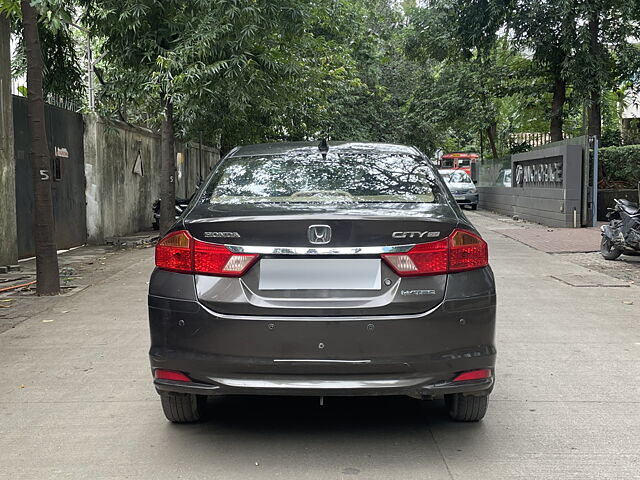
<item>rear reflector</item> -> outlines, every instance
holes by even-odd
[[[169,234],[158,242],[156,249],[156,266],[161,269],[186,273],[208,274],[209,275],[238,277],[244,274],[258,258],[258,254],[234,254],[223,245],[204,242],[194,239],[186,230],[180,230]]]
[[[432,242],[415,245],[409,252],[403,253],[382,254],[382,257],[399,276],[433,275],[471,270],[488,266],[488,250],[486,242],[476,234],[463,230],[455,230],[448,238]]]
[[[160,369],[155,369],[154,374],[156,379],[160,379],[177,381],[186,382],[191,382],[191,379],[184,374],[180,372]]]
[[[456,382],[472,380],[478,380],[492,377],[490,369],[482,369],[480,370],[475,370],[462,373],[455,377],[453,381]]]

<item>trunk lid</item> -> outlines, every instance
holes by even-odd
[[[309,317],[418,314],[430,310],[442,302],[446,286],[447,275],[400,277],[380,258],[383,251],[408,249],[410,245],[438,240],[449,236],[459,223],[455,214],[448,205],[405,204],[377,205],[359,204],[342,208],[302,205],[253,205],[202,205],[189,212],[184,222],[186,229],[198,240],[225,245],[234,251],[260,254],[260,260],[240,278],[232,278],[196,275],[196,287],[200,302],[215,312],[234,315],[267,316],[305,316]],[[313,243],[314,235],[309,233],[312,226],[328,227],[332,232],[327,243]]]
[[[386,246],[423,243],[449,235],[458,223],[457,217],[448,205],[398,204],[371,206],[363,203],[339,209],[296,205],[281,206],[254,204],[250,205],[199,206],[190,212],[184,223],[186,228],[194,238],[204,241],[228,245],[284,247],[317,247],[308,240],[308,228],[312,225],[321,224],[331,227],[331,241],[322,247],[349,247]]]

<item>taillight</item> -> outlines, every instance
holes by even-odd
[[[187,231],[181,230],[169,234],[158,242],[156,249],[156,266],[161,269],[186,273],[192,273],[222,276],[242,276],[258,258],[258,254],[235,254],[222,245],[202,242],[193,238]]]
[[[475,234],[464,230],[455,230],[449,238],[450,247],[449,264],[449,271],[452,272],[471,270],[484,267],[488,265],[488,247],[486,243],[482,238]]]
[[[488,248],[486,242],[476,234],[462,230],[455,230],[448,238],[436,241],[416,245],[406,253],[383,254],[382,257],[399,276],[433,275],[471,270],[488,266]]]
[[[157,267],[162,269],[187,273],[193,272],[193,264],[192,245],[193,239],[187,231],[177,231],[170,233],[159,241],[155,250],[155,263]]]
[[[258,258],[258,254],[234,254],[222,245],[208,243],[194,240],[194,273],[228,276],[240,276],[246,272],[249,268]]]
[[[409,276],[426,275],[446,273],[448,268],[449,249],[448,248],[448,238],[443,240],[415,245],[408,253],[403,253],[383,254],[382,256],[397,274],[401,276]]]

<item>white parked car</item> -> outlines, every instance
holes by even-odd
[[[468,205],[472,210],[476,210],[478,205],[478,195],[476,187],[470,176],[464,171],[460,169],[443,169],[438,171],[446,183],[454,198],[459,205],[462,206]]]

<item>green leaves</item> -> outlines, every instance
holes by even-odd
[[[410,20],[405,36],[406,55],[415,60],[434,63],[406,108],[413,129],[434,134],[440,138],[437,143],[450,136],[460,139],[480,130],[494,129],[499,143],[502,137],[504,147],[508,146],[508,137],[515,132],[549,132],[549,122],[556,133],[562,133],[564,119],[566,134],[579,134],[582,108],[586,100],[590,106],[601,101],[602,93],[629,82],[639,85],[640,51],[632,42],[640,35],[638,0],[559,0],[554,2],[534,0],[434,0],[410,9]],[[605,116],[609,130],[619,129],[619,119]],[[460,76],[470,80],[466,85],[456,80]],[[460,111],[459,106],[466,106],[467,116]]]
[[[10,19],[15,19],[21,17],[20,6],[20,0],[0,0],[0,14],[4,15]]]
[[[44,64],[43,90],[45,95],[53,95],[60,96],[71,102],[81,100],[84,92],[83,74],[77,41],[74,31],[78,29],[70,12],[74,7],[73,2],[58,0],[39,0],[31,2],[39,15],[38,28],[42,57]],[[12,76],[18,76],[26,74],[26,62],[22,35],[19,35],[12,60]],[[10,0],[0,0],[0,14],[8,14],[12,16],[15,32],[22,30],[19,2]]]
[[[638,0],[560,0],[555,2],[527,0],[433,0],[426,2],[379,0],[80,0],[78,9],[61,0],[36,0],[42,14],[43,42],[57,47],[43,50],[52,61],[48,70],[49,88],[72,95],[82,93],[81,79],[86,67],[74,52],[90,42],[96,58],[105,55],[96,68],[103,83],[97,86],[100,112],[156,127],[162,110],[161,98],[170,98],[174,102],[178,134],[185,138],[223,139],[231,144],[278,139],[305,139],[329,133],[333,138],[413,143],[428,151],[453,145],[478,144],[480,131],[490,131],[499,149],[507,150],[513,132],[547,131],[551,113],[552,91],[558,77],[567,84],[568,100],[564,109],[567,128],[578,131],[582,101],[595,87],[603,91],[627,82],[638,83],[640,50],[629,44],[629,36],[638,29]],[[587,21],[597,5],[600,30],[599,47],[595,56]],[[70,34],[69,23],[74,21],[91,32],[79,41]],[[16,0],[0,0],[0,11],[15,11]]]
[[[183,135],[197,135],[204,129],[212,134],[230,119],[222,118],[231,115],[245,115],[247,104],[254,98],[269,91],[274,83],[296,71],[298,60],[295,49],[306,40],[300,21],[304,7],[291,0],[254,0],[250,2],[235,0],[221,0],[214,2],[178,0],[107,0],[91,2],[87,20],[92,30],[102,38],[102,49],[106,56],[108,82],[113,85],[103,89],[102,105],[116,104],[118,109],[125,104],[138,117],[137,109],[144,104],[148,117],[157,118],[159,104],[155,99],[161,96],[172,98]]]

